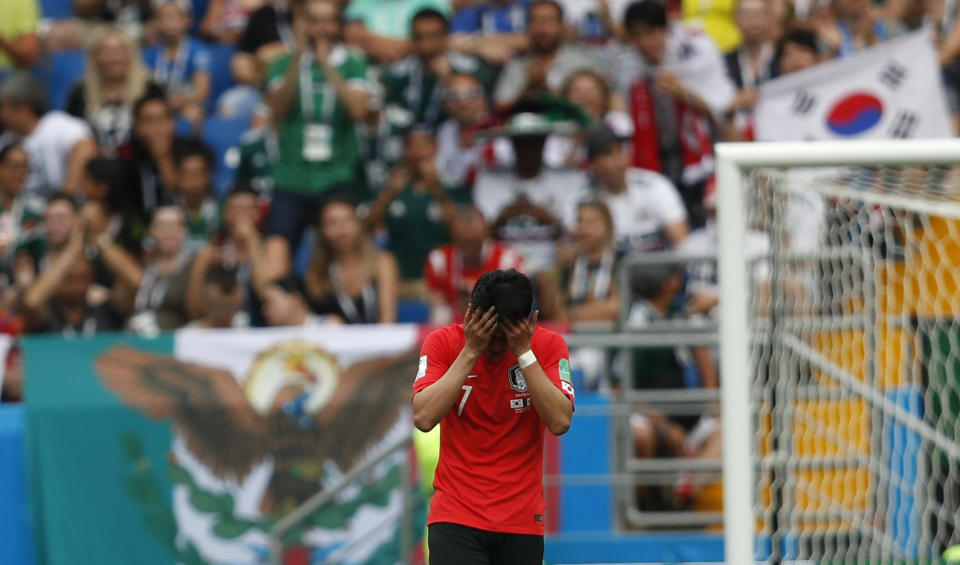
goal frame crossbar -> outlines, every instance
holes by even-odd
[[[723,445],[723,503],[725,563],[740,565],[754,562],[756,549],[754,506],[755,471],[749,454],[731,446],[742,446],[749,450],[753,444],[748,309],[748,280],[746,250],[747,219],[744,180],[751,170],[763,168],[938,165],[960,165],[960,139],[904,140],[805,142],[723,143],[716,145],[716,163],[718,234],[718,275],[720,290],[720,368],[723,376],[721,402]],[[926,205],[922,200],[908,199],[899,196],[847,190],[849,198],[911,209]],[[936,216],[960,218],[960,204],[936,203]],[[884,407],[912,429],[916,417],[884,402]]]

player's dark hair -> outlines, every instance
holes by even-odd
[[[495,270],[487,272],[480,277],[473,288],[470,301],[473,306],[481,311],[486,311],[490,306],[494,306],[499,317],[512,321],[518,321],[526,319],[532,310],[533,302],[533,288],[530,279],[514,269],[508,270]]]
[[[410,20],[410,31],[412,36],[415,25],[421,21],[434,20],[442,22],[443,26],[446,31],[449,31],[449,19],[441,12],[433,8],[425,8],[416,12]]]
[[[629,34],[636,25],[643,25],[653,28],[659,29],[667,27],[667,19],[666,10],[662,2],[658,0],[640,0],[630,4],[625,13],[624,18],[624,28]]]

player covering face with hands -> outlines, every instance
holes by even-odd
[[[542,562],[545,506],[543,496],[542,469],[544,429],[558,436],[569,429],[574,408],[574,391],[570,378],[569,352],[561,335],[537,326],[537,312],[532,313],[533,291],[530,279],[515,270],[486,272],[474,285],[464,323],[432,331],[423,344],[418,372],[413,387],[413,405],[416,428],[427,432],[441,422],[440,459],[434,478],[435,491],[428,520],[431,565],[489,565],[538,564]]]

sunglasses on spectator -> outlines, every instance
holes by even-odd
[[[475,99],[481,96],[482,92],[480,88],[470,88],[472,89],[448,90],[445,95],[446,99],[452,101]]]

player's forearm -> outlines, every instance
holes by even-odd
[[[566,433],[571,424],[573,407],[570,401],[550,380],[538,362],[523,369],[523,374],[528,386],[533,404],[540,418],[551,433],[558,436]]]
[[[452,408],[458,397],[469,373],[474,366],[480,354],[465,347],[443,376],[430,386],[416,394],[413,399],[414,421],[415,425],[419,430],[427,432],[434,428]]]

